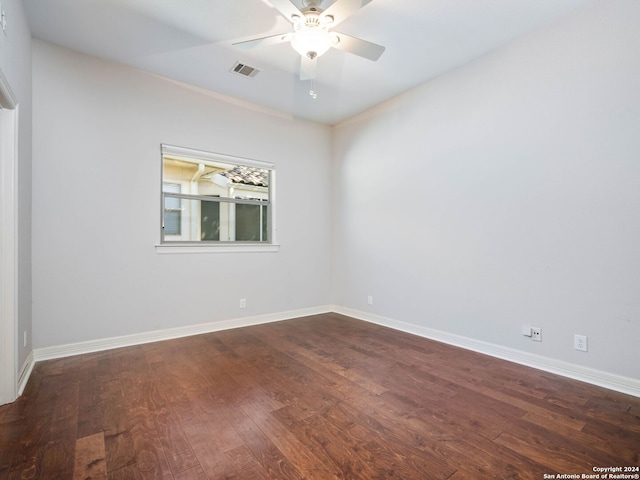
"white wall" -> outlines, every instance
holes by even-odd
[[[34,40],[33,94],[34,98],[33,143],[33,301],[34,342],[37,348],[297,309],[325,305],[330,301],[330,239],[329,228],[330,128],[242,106],[213,94],[209,94],[132,69],[69,51]],[[155,245],[159,242],[161,143],[275,162],[277,171],[277,238],[281,246],[278,253],[250,253],[169,255],[156,253]],[[247,309],[239,310],[239,298],[247,298]]]
[[[10,84],[18,103],[18,163],[17,167],[18,239],[17,251],[18,261],[18,296],[17,300],[18,334],[20,339],[18,346],[18,369],[23,365],[32,349],[31,334],[32,328],[31,285],[31,182],[32,126],[31,36],[20,0],[2,0],[2,7],[5,13],[6,25],[6,33],[0,32],[0,68]],[[24,332],[27,332],[28,340],[26,348],[22,341]]]
[[[625,376],[640,378],[640,169],[640,3],[636,0],[599,1],[570,17],[416,89],[334,129],[334,216],[333,297],[338,305]],[[573,351],[573,334],[589,335],[589,353]],[[542,344],[521,335],[522,325],[542,327]],[[374,305],[367,305],[368,294],[374,295]]]

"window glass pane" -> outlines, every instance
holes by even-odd
[[[271,224],[269,220],[270,208],[270,185],[272,169],[224,162],[213,154],[209,156],[194,155],[198,158],[188,158],[183,152],[192,152],[185,149],[179,149],[169,152],[163,147],[163,169],[164,217],[163,242],[269,242]],[[251,165],[256,165],[261,162],[251,161]],[[171,196],[172,192],[181,196]],[[220,156],[226,159],[233,157]]]
[[[169,197],[165,197],[164,210],[164,235],[181,235],[181,199]],[[164,182],[163,185],[163,192],[176,193],[180,193],[181,184],[168,183]]]
[[[204,202],[201,202],[200,214],[201,230],[201,240],[210,241],[220,241],[220,203],[216,202]]]
[[[165,210],[164,223],[165,227],[164,229],[165,235],[181,235],[181,211],[175,211]]]
[[[264,241],[262,237],[265,233],[263,227],[263,221],[262,216],[267,212],[262,205],[254,205],[238,204],[236,207],[236,241]]]
[[[269,169],[238,165],[178,159],[165,156],[163,160],[163,182],[183,186],[182,193],[197,195],[214,195],[230,198],[249,198],[253,197],[264,199],[268,198],[268,191],[270,175]]]
[[[182,205],[179,218],[180,228],[171,229],[167,226],[170,218],[165,211],[165,219],[164,240],[186,242],[217,241],[268,242],[267,218],[268,210],[267,205],[252,205],[240,204],[222,201],[213,201],[185,199],[181,199]]]

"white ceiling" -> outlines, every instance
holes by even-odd
[[[386,46],[386,50],[378,61],[374,62],[333,49],[318,59],[316,88],[319,96],[314,100],[308,94],[310,84],[298,79],[299,55],[287,44],[243,50],[233,46],[231,42],[292,31],[291,24],[266,0],[23,0],[29,23],[34,37],[85,53],[119,62],[176,80],[289,113],[294,116],[333,125],[420,84],[483,55],[588,3],[593,0],[374,0],[340,24],[335,30]],[[236,60],[257,68],[261,71],[255,78],[245,78],[229,72]],[[324,0],[322,7],[326,8],[334,0]],[[300,8],[302,0],[292,0]]]

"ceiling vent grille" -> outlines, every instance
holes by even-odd
[[[256,76],[259,72],[259,70],[255,68],[245,64],[238,62],[236,62],[230,71],[233,73],[246,77],[252,78]]]

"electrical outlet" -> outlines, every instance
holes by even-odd
[[[531,330],[532,336],[532,340],[534,341],[541,342],[541,328],[537,327],[532,327]]]
[[[246,300],[245,298],[241,298],[239,304],[239,308],[243,309],[246,308]]]
[[[583,335],[575,334],[574,337],[574,348],[577,350],[586,352],[588,349],[588,341],[587,336]]]
[[[367,300],[368,305],[373,305],[373,297],[372,295],[368,295]]]

